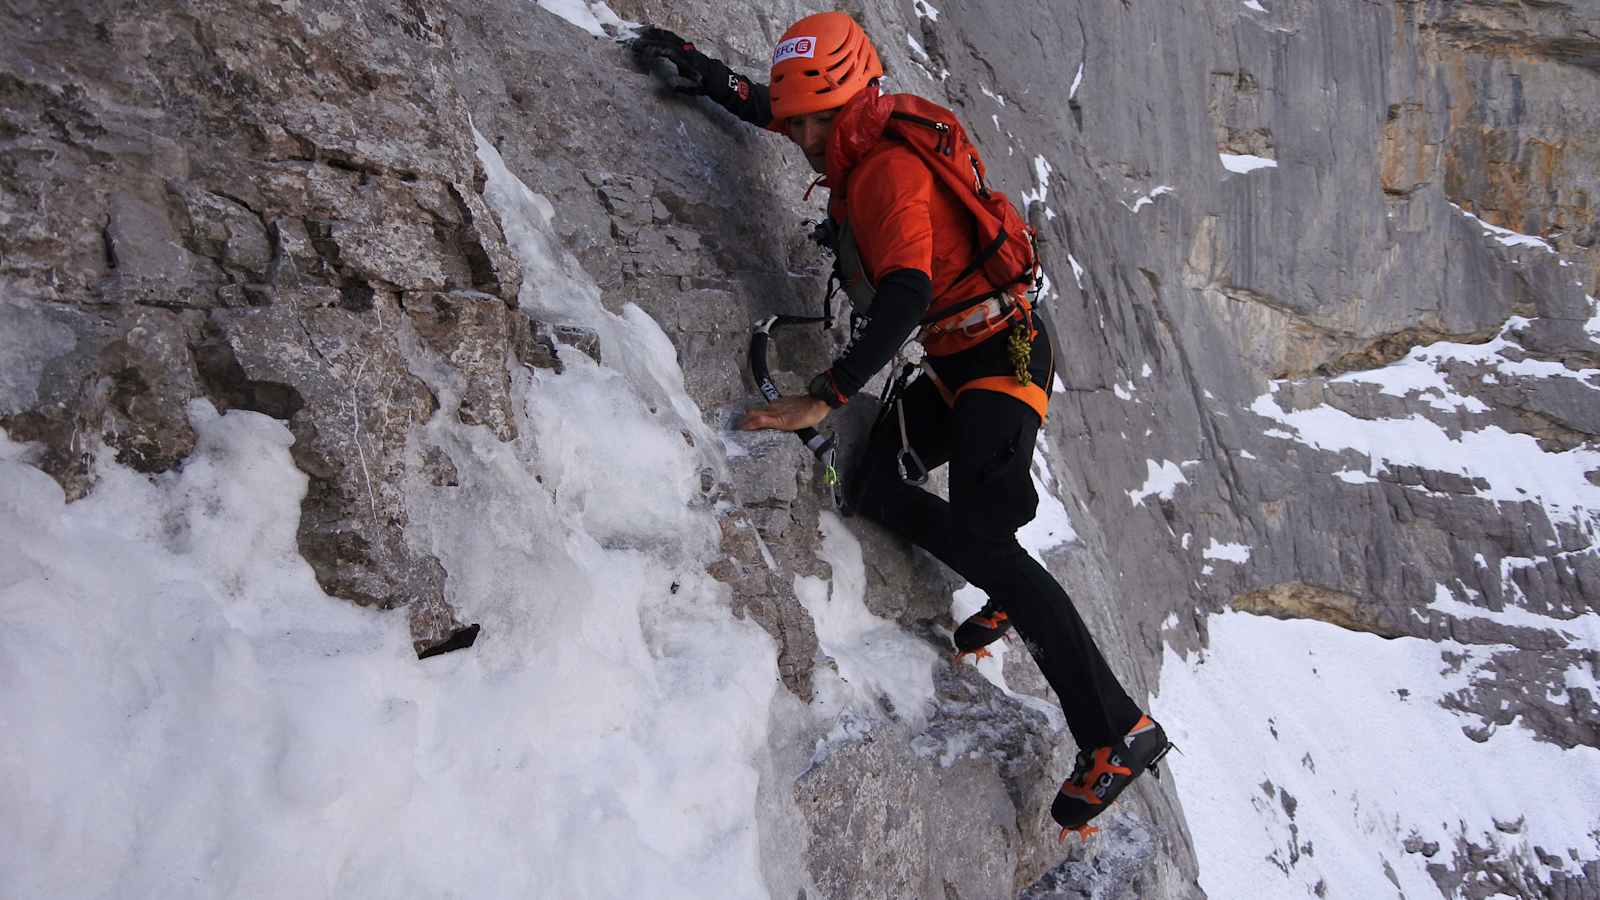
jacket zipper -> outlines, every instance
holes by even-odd
[[[949,124],[908,113],[896,112],[891,114],[892,118],[900,119],[906,121],[935,130],[939,135],[934,151],[949,156],[953,151],[953,138]]]

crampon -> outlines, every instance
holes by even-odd
[[[1075,828],[1069,827],[1063,827],[1060,832],[1057,842],[1064,843],[1067,841],[1069,836],[1074,835],[1078,837],[1081,844],[1087,844],[1090,837],[1099,833],[1099,828],[1086,824]]]

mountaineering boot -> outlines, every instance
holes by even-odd
[[[970,654],[979,659],[991,656],[985,648],[1003,637],[1012,628],[1007,615],[991,599],[976,613],[969,617],[956,629],[953,640],[957,650],[957,658]]]
[[[1107,808],[1132,781],[1145,771],[1154,771],[1156,765],[1172,747],[1162,727],[1147,715],[1143,715],[1118,745],[1084,749],[1078,754],[1073,772],[1063,783],[1051,809],[1052,816],[1062,828],[1062,840],[1069,833],[1078,833],[1083,839],[1095,831],[1086,824]]]

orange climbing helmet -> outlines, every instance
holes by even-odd
[[[774,50],[770,79],[771,111],[776,124],[791,117],[841,107],[885,71],[864,29],[849,15],[837,11],[809,15],[790,26]]]

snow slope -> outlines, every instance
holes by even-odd
[[[515,180],[480,139],[490,192],[524,265],[523,303],[599,331],[608,365],[568,352],[566,373],[513,371],[522,437],[509,445],[454,421],[448,389],[429,428],[459,471],[459,489],[422,486],[412,533],[446,564],[452,601],[485,631],[474,650],[417,662],[402,614],[382,614],[324,596],[297,550],[295,532],[307,481],[288,456],[293,437],[282,422],[251,412],[190,408],[201,445],[179,471],[148,479],[101,458],[99,487],[69,507],[55,483],[29,463],[30,448],[0,435],[0,825],[0,896],[22,898],[169,897],[651,897],[764,896],[753,807],[777,672],[770,638],[727,612],[725,589],[704,574],[719,534],[712,512],[698,505],[699,470],[709,463],[682,435],[704,433],[667,339],[644,312],[606,313],[593,284],[558,246],[549,204]],[[430,362],[419,350],[412,367],[427,378]]]
[[[1231,612],[1210,619],[1210,647],[1186,659],[1167,649],[1154,710],[1181,751],[1168,756],[1200,863],[1200,884],[1212,898],[1276,897],[1363,898],[1440,895],[1425,866],[1433,860],[1449,864],[1459,837],[1549,876],[1550,867],[1537,859],[1533,846],[1574,860],[1594,858],[1600,825],[1600,751],[1584,746],[1565,751],[1514,723],[1477,744],[1461,730],[1475,721],[1440,707],[1442,697],[1465,686],[1477,664],[1494,649],[1406,638],[1388,640],[1314,621],[1286,621]]]
[[[1505,646],[1467,646],[1405,638],[1389,641],[1314,621],[1282,621],[1229,612],[1208,620],[1210,647],[1186,659],[1167,648],[1154,709],[1183,753],[1168,756],[1200,864],[1200,883],[1212,897],[1322,897],[1435,896],[1441,891],[1427,867],[1464,868],[1454,856],[1468,843],[1549,889],[1558,858],[1569,874],[1600,855],[1600,751],[1582,744],[1569,750],[1539,740],[1519,720],[1472,739],[1463,729],[1481,727],[1481,719],[1446,710],[1441,700],[1494,673],[1485,663]],[[1428,608],[1463,619],[1478,618],[1546,631],[1551,639],[1592,656],[1600,647],[1600,617],[1577,608],[1534,612],[1513,575],[1520,568],[1600,553],[1600,491],[1587,474],[1600,467],[1600,454],[1587,447],[1547,452],[1533,437],[1471,420],[1490,407],[1456,389],[1466,370],[1479,380],[1566,379],[1600,391],[1600,372],[1531,359],[1517,339],[1531,320],[1512,316],[1493,340],[1480,344],[1441,342],[1417,347],[1391,365],[1334,379],[1375,385],[1381,394],[1410,398],[1464,418],[1453,431],[1422,415],[1367,420],[1326,404],[1286,410],[1278,402],[1279,381],[1249,407],[1268,424],[1267,437],[1325,451],[1353,451],[1365,457],[1364,469],[1331,475],[1361,485],[1398,466],[1416,466],[1471,478],[1476,496],[1497,503],[1538,503],[1552,523],[1570,523],[1591,542],[1570,553],[1500,559],[1499,575],[1509,601],[1501,611],[1463,603],[1449,586],[1439,584]],[[1542,241],[1485,226],[1485,235],[1507,246],[1547,247]],[[1567,673],[1566,688],[1593,691],[1594,675],[1583,666]],[[1248,555],[1248,548],[1209,547],[1208,559]]]

